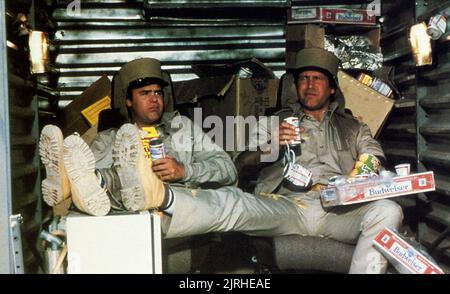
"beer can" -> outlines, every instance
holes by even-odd
[[[297,136],[295,140],[291,140],[289,143],[290,146],[295,146],[301,144],[300,128],[299,123],[299,118],[297,117],[287,117],[289,118],[285,118],[284,121],[294,126],[297,134]]]
[[[308,186],[312,176],[312,172],[299,164],[293,163],[294,164],[290,164],[286,165],[283,171],[283,175],[285,179],[294,185],[300,187],[304,187]]]
[[[445,17],[443,15],[437,14],[430,18],[428,25],[427,30],[428,35],[434,40],[438,40],[445,32],[447,27],[447,21]]]
[[[149,143],[150,149],[150,153],[152,161],[165,157],[165,151],[164,144],[161,140],[157,138],[153,138],[152,140],[151,138]]]
[[[410,165],[409,163],[405,163],[403,164],[399,164],[395,166],[395,168],[397,175],[401,176],[405,176],[410,174]]]

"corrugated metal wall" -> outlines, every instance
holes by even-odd
[[[393,165],[401,163],[410,163],[412,170],[417,171],[416,156],[417,151],[416,144],[416,68],[412,60],[411,55],[407,32],[410,26],[414,24],[415,8],[415,2],[411,0],[404,0],[387,3],[382,5],[382,13],[383,17],[381,41],[380,42],[384,59],[384,65],[393,67],[393,81],[401,93],[396,97],[396,102],[393,110],[390,115],[382,132],[380,138],[388,160]],[[415,196],[409,196],[395,199],[406,209],[415,207]],[[417,219],[414,215],[416,212],[412,210],[411,215],[407,219],[415,230]]]
[[[196,8],[206,8],[229,7],[233,8],[240,7],[249,7],[253,8],[258,7],[279,7],[286,6],[286,3],[291,1],[281,0],[188,0],[190,1],[182,0],[144,0],[145,3],[152,7],[159,8],[181,8],[185,9]]]
[[[418,203],[425,212],[421,217],[419,225],[419,239],[429,250],[436,259],[445,264],[448,271],[450,267],[450,147],[450,49],[450,29],[447,25],[447,33],[434,43],[433,54],[434,61],[432,66],[419,68],[417,72],[417,99],[418,103],[417,120],[418,136],[417,140],[418,154],[418,166],[420,170],[434,170],[436,182],[436,192],[428,193],[426,198],[420,198]],[[446,12],[448,17],[450,13],[450,1],[417,1],[416,16],[417,22],[427,21],[435,14]]]
[[[37,85],[36,76],[30,76],[27,47],[28,37],[27,28],[33,27],[33,21],[20,16],[20,12],[27,16],[32,3],[28,1],[16,1],[8,0],[6,4],[6,14],[8,47],[7,52],[8,62],[10,139],[11,158],[12,214],[22,214],[23,222],[21,226],[22,234],[23,257],[25,268],[25,272],[30,273],[37,272],[41,261],[37,248],[37,239],[44,217],[42,210],[42,201],[40,195],[40,189],[41,175],[38,152],[39,120]]]
[[[424,67],[416,67],[413,60],[408,39],[409,28],[414,24],[423,21],[427,22],[432,15],[443,11],[450,6],[450,1],[418,1],[405,0],[382,5],[384,18],[382,38],[382,48],[386,65],[395,66],[395,82],[402,94],[390,116],[381,138],[385,150],[390,160],[393,164],[405,162],[411,163],[413,172],[430,170],[434,171],[436,182],[436,192],[398,198],[397,199],[405,208],[406,214],[406,221],[417,234],[417,238],[427,248],[429,253],[448,271],[450,267],[450,236],[449,232],[450,218],[450,151],[448,147],[450,143],[450,86],[449,82],[450,74],[450,35],[447,27],[447,34],[434,43],[434,65]]]
[[[9,103],[8,99],[0,99],[0,138],[2,138],[0,150],[0,173],[3,175],[0,179],[0,246],[3,250],[0,256],[0,274],[8,274],[14,272],[14,252],[10,245],[11,243],[11,226],[10,215],[12,214],[11,195],[11,172],[9,134]],[[7,47],[3,45],[0,48],[0,85],[1,97],[8,97],[8,80]],[[0,40],[4,45],[7,39],[6,18],[6,2],[0,2]]]
[[[253,7],[249,1],[151,1],[113,0],[95,1],[83,0],[77,17],[67,13],[67,4],[71,1],[61,1],[53,14],[53,18],[57,25],[54,44],[58,47],[56,66],[60,73],[57,85],[61,95],[59,106],[63,107],[103,74],[107,74],[111,78],[123,63],[141,57],[152,57],[161,60],[163,68],[170,72],[174,81],[194,78],[189,66],[198,63],[228,63],[253,57],[258,58],[280,74],[284,68],[284,30],[285,6],[288,1],[253,1],[257,7]]]

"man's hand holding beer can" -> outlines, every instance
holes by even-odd
[[[164,158],[160,158],[153,161],[152,169],[155,173],[162,181],[171,182],[175,182],[184,179],[185,175],[185,169],[183,164],[179,162],[173,157],[167,154]]]
[[[284,119],[282,123],[280,124],[278,137],[280,146],[290,145],[291,146],[295,146],[301,143],[299,120],[297,117],[289,117],[285,119]]]

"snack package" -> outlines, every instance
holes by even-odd
[[[377,174],[380,166],[380,163],[378,159],[374,155],[366,153],[359,155],[358,161],[355,164],[355,168],[351,171],[350,176],[352,177],[357,175],[366,174]]]

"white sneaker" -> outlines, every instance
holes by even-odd
[[[50,206],[54,206],[62,202],[66,199],[70,197],[70,186],[63,160],[63,136],[61,130],[56,125],[46,125],[42,130],[39,143],[39,152],[41,160],[46,170],[46,178],[42,182],[42,192],[44,201]]]
[[[163,183],[152,170],[145,156],[143,147],[141,141],[139,130],[135,125],[129,124],[125,124],[118,130],[113,147],[113,164],[119,176],[122,188],[121,191],[122,201],[127,210],[132,211],[140,211],[160,207],[164,199],[164,187]]]
[[[88,214],[96,216],[104,216],[111,210],[111,204],[106,189],[100,185],[100,181],[95,172],[95,159],[93,154],[89,147],[85,142],[78,134],[74,134],[67,137],[64,141],[64,160],[72,192],[72,198],[73,202],[78,209]]]

